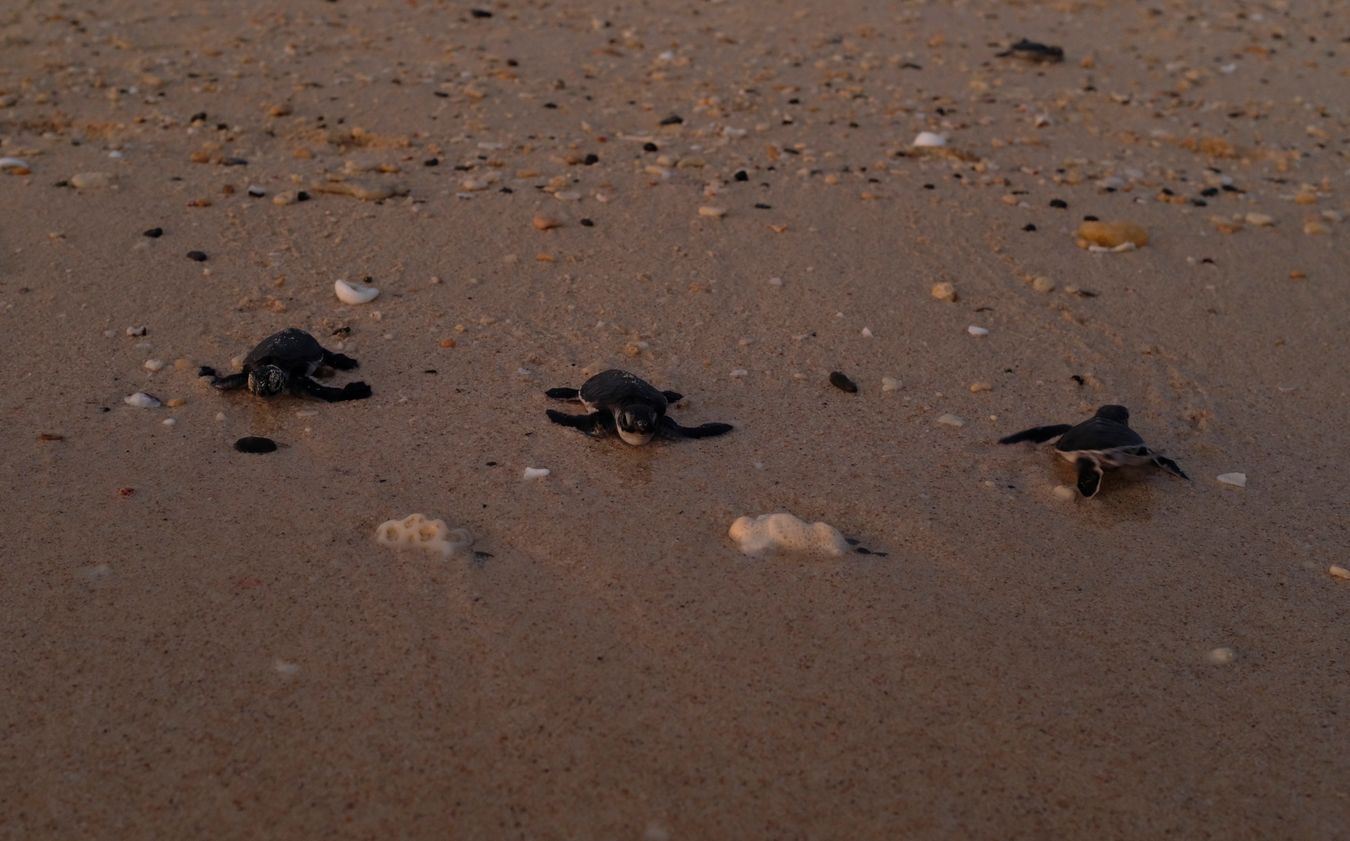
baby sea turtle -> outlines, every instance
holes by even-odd
[[[579,388],[554,388],[545,392],[548,397],[560,400],[579,401],[587,410],[587,415],[571,415],[548,409],[547,416],[554,422],[596,437],[615,430],[624,442],[633,445],[645,444],[658,434],[668,439],[703,438],[725,434],[734,428],[726,423],[707,423],[694,428],[683,427],[665,414],[669,405],[682,399],[682,395],[672,391],[660,391],[634,374],[612,368],[592,377]]]
[[[1017,42],[1011,45],[1006,51],[996,54],[999,57],[1013,57],[1033,62],[1056,63],[1064,61],[1064,52],[1061,47],[1043,44],[1023,38]]]
[[[1078,473],[1077,488],[1084,497],[1091,498],[1098,492],[1104,469],[1122,466],[1151,464],[1183,479],[1190,479],[1173,460],[1149,450],[1139,434],[1128,426],[1129,414],[1127,407],[1119,405],[1103,405],[1093,417],[1075,426],[1064,424],[1035,427],[1001,438],[999,444],[1013,444],[1025,441],[1040,443],[1059,437],[1055,448],[1062,457],[1076,465]]]
[[[297,328],[289,328],[268,337],[258,344],[245,359],[241,372],[222,377],[212,368],[205,366],[199,368],[199,376],[211,378],[211,386],[221,390],[230,390],[245,387],[254,395],[269,398],[288,391],[298,395],[304,394],[330,402],[369,398],[373,392],[365,382],[352,382],[341,388],[327,387],[311,378],[320,365],[342,370],[358,368],[357,360],[324,349],[313,336]]]

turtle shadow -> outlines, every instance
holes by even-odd
[[[1145,467],[1126,466],[1107,471],[1097,494],[1089,500],[1079,496],[1075,501],[1078,506],[1085,508],[1093,514],[1090,521],[1102,524],[1124,522],[1151,522],[1158,502],[1157,495],[1167,489],[1155,487],[1159,481],[1166,478],[1158,471]],[[1067,463],[1056,464],[1056,474],[1067,487],[1074,488],[1076,481],[1076,472],[1073,466]]]

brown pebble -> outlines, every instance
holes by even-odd
[[[534,228],[540,231],[544,231],[559,227],[562,225],[561,221],[553,217],[540,214],[536,214],[532,219],[532,224]]]
[[[1142,227],[1133,223],[1089,221],[1081,224],[1078,229],[1077,236],[1087,243],[1107,248],[1114,248],[1130,242],[1138,248],[1148,244],[1149,238],[1147,231]]]
[[[65,440],[65,436],[61,434],[44,432],[37,435],[37,441],[48,442],[56,442]]]
[[[958,297],[957,291],[952,283],[948,282],[940,282],[933,285],[931,289],[931,294],[935,299],[950,302],[955,302]]]

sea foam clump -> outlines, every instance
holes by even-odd
[[[384,521],[376,530],[375,538],[378,543],[395,548],[414,548],[440,554],[447,558],[469,548],[474,540],[466,529],[451,529],[440,519],[429,519],[418,512],[399,520]]]
[[[781,552],[812,553],[839,556],[845,554],[849,549],[847,541],[837,529],[823,522],[808,523],[785,511],[756,517],[742,516],[733,522],[728,535],[736,542],[743,553],[750,555]]]

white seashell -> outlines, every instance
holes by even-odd
[[[1217,480],[1221,483],[1241,488],[1244,488],[1247,482],[1247,477],[1245,473],[1234,472],[1218,475]]]
[[[935,422],[938,424],[959,428],[964,426],[965,421],[959,417],[949,413],[946,413],[939,416]]]
[[[386,521],[377,528],[375,538],[378,543],[395,548],[415,548],[449,557],[470,548],[474,541],[467,529],[449,529],[441,519],[429,519],[418,512],[399,520]]]
[[[882,392],[891,392],[899,390],[901,385],[898,379],[891,377],[882,377]]]
[[[847,542],[837,529],[823,522],[808,523],[789,513],[781,512],[754,517],[743,516],[734,521],[729,530],[729,537],[738,544],[742,552],[749,555],[755,555],[766,552],[808,552],[839,557],[849,551]]]
[[[990,331],[986,328],[974,325],[969,325],[966,331],[972,336],[980,337],[989,335]]]
[[[912,146],[919,147],[944,147],[948,144],[946,136],[938,133],[923,131],[918,134],[912,142]]]
[[[528,467],[524,469],[523,480],[528,481],[541,479],[550,475],[550,470],[546,468],[538,468]]]
[[[157,372],[161,370],[166,366],[164,361],[156,359],[148,359],[143,363],[143,367],[150,372]]]
[[[29,164],[22,159],[15,157],[0,157],[0,172],[4,172],[12,169],[16,171],[16,174],[26,174],[32,171]]]
[[[372,286],[355,287],[342,279],[337,279],[334,284],[334,292],[340,301],[347,304],[356,305],[368,303],[376,298],[380,294],[380,290]]]
[[[138,408],[157,408],[163,405],[159,399],[143,392],[136,392],[124,398],[124,403],[130,406]]]

